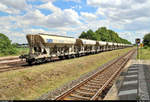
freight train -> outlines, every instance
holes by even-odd
[[[84,39],[82,39],[64,36],[55,35],[45,34],[40,33],[38,34],[27,34],[27,36],[26,36],[29,46],[29,54],[23,55],[22,54],[19,58],[27,60],[25,61],[30,64],[35,63],[39,63],[47,61],[50,61],[52,58],[57,57],[61,59],[66,59],[74,57],[77,57],[90,54],[95,54],[103,51],[107,51],[119,49],[133,46],[131,44],[127,44],[110,42],[99,41]]]

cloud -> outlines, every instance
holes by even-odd
[[[97,19],[97,16],[94,14],[86,12],[80,12],[81,15],[83,19],[90,21]]]
[[[13,42],[18,42],[22,43],[27,41],[25,40],[20,41],[22,35],[22,39],[25,39],[25,35],[28,33],[32,33],[30,34],[37,33],[49,33],[61,35],[66,35],[68,31],[72,30],[76,26],[80,25],[81,24],[79,15],[78,14],[75,10],[71,9],[66,9],[62,10],[54,5],[50,2],[44,2],[44,4],[40,4],[40,10],[37,5],[37,7],[35,6],[29,10],[28,8],[25,13],[26,14],[20,15],[13,15],[5,16],[0,18],[1,22],[0,23],[0,29],[1,33],[7,34],[9,38],[13,40]],[[44,15],[41,11],[41,7],[43,9],[51,10],[53,12],[48,15]],[[38,28],[36,29],[32,28],[33,26],[37,26]],[[43,28],[47,28],[49,30],[44,30]],[[49,5],[50,7],[50,8],[48,7]],[[14,37],[13,35],[14,33]],[[5,9],[5,6],[4,7]],[[6,10],[5,11],[6,13]]]
[[[60,27],[69,26],[78,25],[82,23],[79,21],[79,16],[77,12],[71,9],[67,9],[63,10],[63,11],[58,13],[56,12],[52,14],[48,15],[48,22],[46,23],[48,23],[50,27]]]
[[[135,40],[136,38],[140,38],[142,43],[143,39],[141,38],[145,37],[143,36],[149,32],[145,31],[137,31],[135,32],[123,32],[119,33],[119,36],[128,40],[132,42],[132,44],[135,44]]]
[[[18,26],[19,28],[19,26],[24,28],[25,27],[29,27],[29,26],[31,27],[35,25],[37,26],[49,28],[58,28],[70,26],[75,26],[81,24],[81,22],[80,22],[78,13],[75,10],[71,9],[66,9],[62,10],[54,5],[50,2],[47,2],[47,3],[40,5],[38,9],[38,6],[34,8],[36,9],[27,10],[29,11],[24,15],[22,16],[16,16],[16,21]],[[41,8],[53,11],[52,13],[48,15],[44,15],[40,10],[39,8]]]
[[[61,9],[53,5],[52,2],[48,2],[48,3],[43,4],[39,6],[38,7],[38,8],[51,10],[53,12],[61,12]]]
[[[27,5],[26,0],[1,0],[1,3],[7,5],[9,7],[16,9],[23,9],[27,7]]]
[[[80,0],[63,0],[66,1],[71,1],[79,3],[82,1]]]
[[[28,6],[25,0],[1,0],[0,5],[0,11],[5,12],[11,14],[18,14],[22,11],[20,10],[25,10],[29,8],[27,8]]]
[[[4,33],[10,37],[13,41],[19,42],[23,42],[27,33],[47,33],[77,37],[81,34],[82,31],[86,31],[91,28],[94,32],[97,28],[104,26],[110,29],[113,29],[120,32],[119,34],[121,37],[126,38],[129,40],[134,41],[135,36],[143,37],[144,33],[141,32],[146,32],[150,31],[149,27],[150,25],[150,12],[147,11],[150,9],[150,1],[148,0],[86,0],[86,4],[83,5],[83,1],[81,0],[64,0],[65,2],[71,1],[73,2],[68,2],[71,4],[70,8],[66,7],[67,8],[63,8],[64,4],[63,3],[61,7],[56,6],[57,2],[59,2],[59,0],[5,0],[1,0],[0,5],[0,11],[8,13],[7,15],[1,16],[0,17],[0,30],[3,34]],[[48,11],[51,11],[47,14],[44,13]],[[80,2],[80,5],[75,4]],[[40,3],[36,4],[37,1]],[[23,40],[18,40],[21,39]]]
[[[97,8],[96,14],[106,19],[110,22],[111,22],[112,27],[114,27],[113,25],[120,28],[120,29],[130,31],[142,30],[146,30],[149,25],[150,19],[150,12],[144,12],[150,9],[150,1],[146,0],[87,0],[87,4],[94,7],[98,7]],[[139,19],[147,17],[145,20],[139,20]],[[118,26],[120,25],[121,27]],[[143,25],[144,23],[144,27]],[[139,29],[140,28],[142,29]]]
[[[9,8],[5,5],[1,3],[0,4],[0,11],[5,12],[11,14],[18,14],[20,11],[16,9],[10,8]]]
[[[41,9],[46,9],[52,11],[52,13],[46,16],[42,14],[39,10],[36,9],[37,12],[38,10],[37,15],[33,14],[34,15],[36,16],[34,17],[35,16],[31,17],[30,16],[28,17],[26,16],[25,18],[29,19],[29,18],[33,19],[32,18],[37,21],[36,24],[36,25],[40,25],[46,27],[56,28],[68,26],[73,26],[81,24],[81,22],[80,22],[78,13],[75,10],[71,9],[66,9],[62,10],[54,5],[50,2],[46,2],[48,3],[43,4],[37,7],[40,9],[43,8]],[[29,15],[33,15],[31,14],[26,14]],[[41,15],[40,18],[38,15]],[[34,13],[34,11],[31,12]],[[34,25],[34,22],[33,23]],[[40,24],[37,24],[38,23]]]

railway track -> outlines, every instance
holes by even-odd
[[[19,69],[21,67],[23,67],[21,66],[25,64],[25,62],[20,60],[19,57],[13,57],[11,58],[7,57],[9,58],[4,58],[2,59],[1,57],[0,62],[0,73],[3,72],[9,71],[12,70]]]
[[[122,69],[131,57],[135,51],[135,50],[136,49],[132,50],[127,53],[119,58],[114,62],[109,65],[108,65],[104,68],[98,72],[92,75],[78,84],[74,86],[74,87],[68,90],[56,98],[55,100],[102,100],[104,97],[106,93],[111,86],[116,77],[118,76]]]
[[[28,68],[32,66],[34,66],[47,63],[56,61],[60,61],[60,59],[56,58],[54,58],[50,61],[42,63],[37,63],[30,65],[29,65],[24,61],[19,59],[19,56],[18,58],[14,57],[16,58],[9,58],[3,59],[5,58],[2,59],[1,57],[0,62],[0,73],[8,71],[21,69]]]
[[[19,56],[10,56],[6,57],[0,57],[0,62],[3,61],[8,60],[12,60],[19,59]]]
[[[19,57],[14,57],[10,58],[8,57],[6,58],[0,58],[0,73],[8,71],[22,69],[30,67],[30,65],[29,65],[24,61],[20,60]],[[58,58],[53,58],[52,60],[44,63],[37,63],[32,65],[34,66],[47,63],[51,62],[60,61],[62,60]]]

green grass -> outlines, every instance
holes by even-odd
[[[0,57],[9,56],[19,56],[23,54],[27,54],[29,52],[29,48],[16,48],[17,51],[16,52],[18,53],[10,55],[5,55],[1,53],[0,52]]]
[[[123,49],[106,52],[101,53],[93,55],[87,56],[82,57],[73,59],[66,60],[50,63],[45,64],[36,66],[33,66],[29,68],[18,70],[11,71],[2,73],[0,75],[0,100],[13,100],[18,99],[22,100],[26,99],[36,99],[46,92],[54,90],[59,87],[60,87],[66,83],[67,83],[78,78],[87,73],[99,67],[103,64],[117,57],[122,55],[131,49],[132,48],[125,48],[127,49]]]
[[[147,48],[140,48],[139,51],[140,59],[145,60],[150,60],[150,47],[145,47]]]
[[[19,52],[15,55],[19,55],[26,54],[29,52],[29,48],[17,48],[17,52]]]

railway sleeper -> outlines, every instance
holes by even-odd
[[[97,89],[91,89],[84,87],[80,87],[80,90],[88,91],[89,93],[89,91],[92,92],[97,92]]]
[[[105,76],[104,74],[105,78],[103,79],[109,79],[112,75],[114,73],[109,74],[108,72]]]
[[[100,79],[96,78],[90,81],[97,82],[101,82],[105,79],[98,78]]]
[[[89,81],[92,83],[99,84],[101,83],[101,79],[100,81],[93,80]]]
[[[77,98],[81,100],[90,100],[90,97],[81,96],[73,93],[69,95],[76,98]]]
[[[87,84],[83,86],[86,87],[90,89],[90,88],[93,89],[99,89],[99,87],[97,87],[89,85],[88,86]]]
[[[84,93],[75,91],[73,94],[79,95],[79,96],[91,98],[94,94],[91,95],[91,94]]]
[[[106,78],[110,78],[113,74],[112,72],[114,71],[110,72],[112,73],[107,73],[107,74]]]
[[[79,91],[80,91],[88,93],[93,94],[97,92],[97,90],[89,90],[85,88],[80,88],[76,90]]]
[[[104,80],[105,78],[106,80],[106,77],[102,78],[103,77],[96,77],[92,80],[90,81],[96,82],[100,82]]]
[[[94,78],[99,77],[104,78],[103,74],[104,76],[105,74],[104,73],[106,72],[103,72],[101,73]]]
[[[106,79],[107,75],[102,75],[104,76],[98,76],[93,79],[93,80],[100,81],[104,81],[102,80]]]
[[[108,74],[104,74],[103,76],[98,76],[93,79],[104,79],[108,77]],[[106,71],[106,73],[107,73],[107,72]]]
[[[99,87],[103,85],[100,84],[97,84],[89,82],[86,84],[93,86]]]
[[[63,100],[82,100],[75,97],[71,96],[66,96],[68,97],[63,98]]]
[[[94,96],[95,92],[89,92],[78,89],[79,90],[75,90],[75,92],[83,96],[89,97]]]

